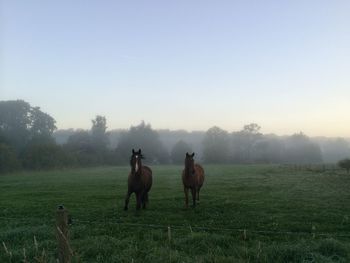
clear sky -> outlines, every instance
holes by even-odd
[[[165,1],[72,1],[0,0],[0,100],[22,99],[50,114],[56,119],[58,128],[90,128],[92,119],[97,114],[106,116],[109,128],[127,128],[144,120],[155,128],[205,130],[214,125],[230,131],[239,130],[244,124],[255,122],[262,126],[263,133],[289,134],[302,131],[311,136],[350,136],[350,1],[297,0],[285,1],[219,1]]]

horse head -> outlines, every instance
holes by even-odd
[[[132,150],[132,154],[130,160],[130,164],[132,172],[133,173],[138,173],[138,172],[141,168],[142,164],[141,159],[143,159],[143,156],[140,149],[137,151],[136,152],[133,148]]]
[[[194,161],[193,156],[194,158],[195,153],[190,154],[187,152],[186,151],[185,165],[185,169],[188,175],[189,174],[193,174],[194,172]]]

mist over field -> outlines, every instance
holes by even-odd
[[[99,115],[91,120],[91,129],[77,129],[57,130],[55,119],[47,113],[42,112],[39,107],[33,107],[27,102],[20,100],[14,101],[0,101],[0,136],[2,160],[1,167],[2,172],[21,169],[46,169],[64,167],[77,167],[107,165],[127,165],[132,149],[141,149],[146,157],[145,162],[149,164],[183,164],[185,153],[196,153],[196,161],[213,164],[335,164],[350,156],[350,144],[348,139],[344,138],[310,137],[302,132],[281,136],[273,134],[263,134],[259,125],[255,123],[244,125],[241,130],[229,132],[217,126],[213,126],[205,131],[199,131],[171,130],[167,129],[157,130],[144,121],[128,129],[108,130],[108,125],[106,117]]]
[[[160,130],[154,129],[168,154],[170,154],[176,145],[182,142],[188,145],[188,151],[195,151],[198,159],[204,161],[203,152],[204,147],[203,142],[204,138],[210,133],[218,133],[223,132],[223,135],[218,135],[217,141],[212,144],[219,142],[219,136],[226,137],[221,139],[226,141],[227,146],[219,145],[216,148],[226,152],[228,156],[223,158],[224,153],[213,162],[222,163],[301,163],[322,163],[335,163],[341,159],[350,156],[350,139],[339,137],[311,137],[301,132],[289,135],[280,136],[273,134],[263,134],[259,132],[260,126],[255,127],[257,130],[248,131],[248,124],[239,131],[229,132],[222,129],[216,129],[212,128],[207,131],[193,131],[162,129]],[[109,142],[109,148],[117,148],[120,141],[123,135],[129,131],[127,129],[108,130]],[[282,153],[282,149],[285,150],[289,147],[289,151],[292,151],[291,144],[297,143],[310,145],[300,145],[300,151],[307,151],[307,147],[315,146],[314,152],[305,157],[308,153],[299,153],[299,159],[292,158],[293,153]],[[53,135],[58,144],[63,144],[67,143],[69,136],[79,131],[76,129],[68,129],[64,130],[56,130]],[[246,155],[238,159],[237,155]],[[134,126],[142,126],[142,123]],[[294,155],[298,154],[295,151]],[[172,161],[170,156],[170,163]]]

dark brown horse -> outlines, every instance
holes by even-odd
[[[190,154],[186,153],[185,164],[185,168],[182,173],[182,178],[184,189],[185,197],[185,201],[186,209],[188,206],[188,192],[190,188],[191,190],[193,202],[193,207],[197,206],[196,205],[196,198],[199,203],[199,193],[204,181],[204,170],[201,165],[197,164],[194,163],[194,153]]]
[[[150,191],[152,184],[152,171],[148,166],[143,166],[141,160],[143,157],[141,153],[141,149],[136,152],[132,148],[132,155],[130,159],[131,172],[129,173],[128,180],[128,189],[125,201],[125,205],[124,210],[127,210],[130,197],[131,193],[135,193],[136,197],[136,204],[137,202],[136,208],[138,211],[141,207],[146,208],[148,201],[148,192]]]

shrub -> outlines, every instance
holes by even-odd
[[[346,169],[347,173],[349,173],[350,167],[350,159],[342,159],[344,160],[340,160],[338,163],[338,166],[344,169]]]
[[[72,161],[71,159],[62,148],[62,147],[55,144],[32,144],[27,146],[22,156],[23,164],[24,168],[33,169],[48,169],[65,167],[71,165]]]
[[[0,173],[10,172],[15,170],[19,168],[20,166],[20,164],[16,156],[15,152],[13,148],[3,143],[0,143]]]

